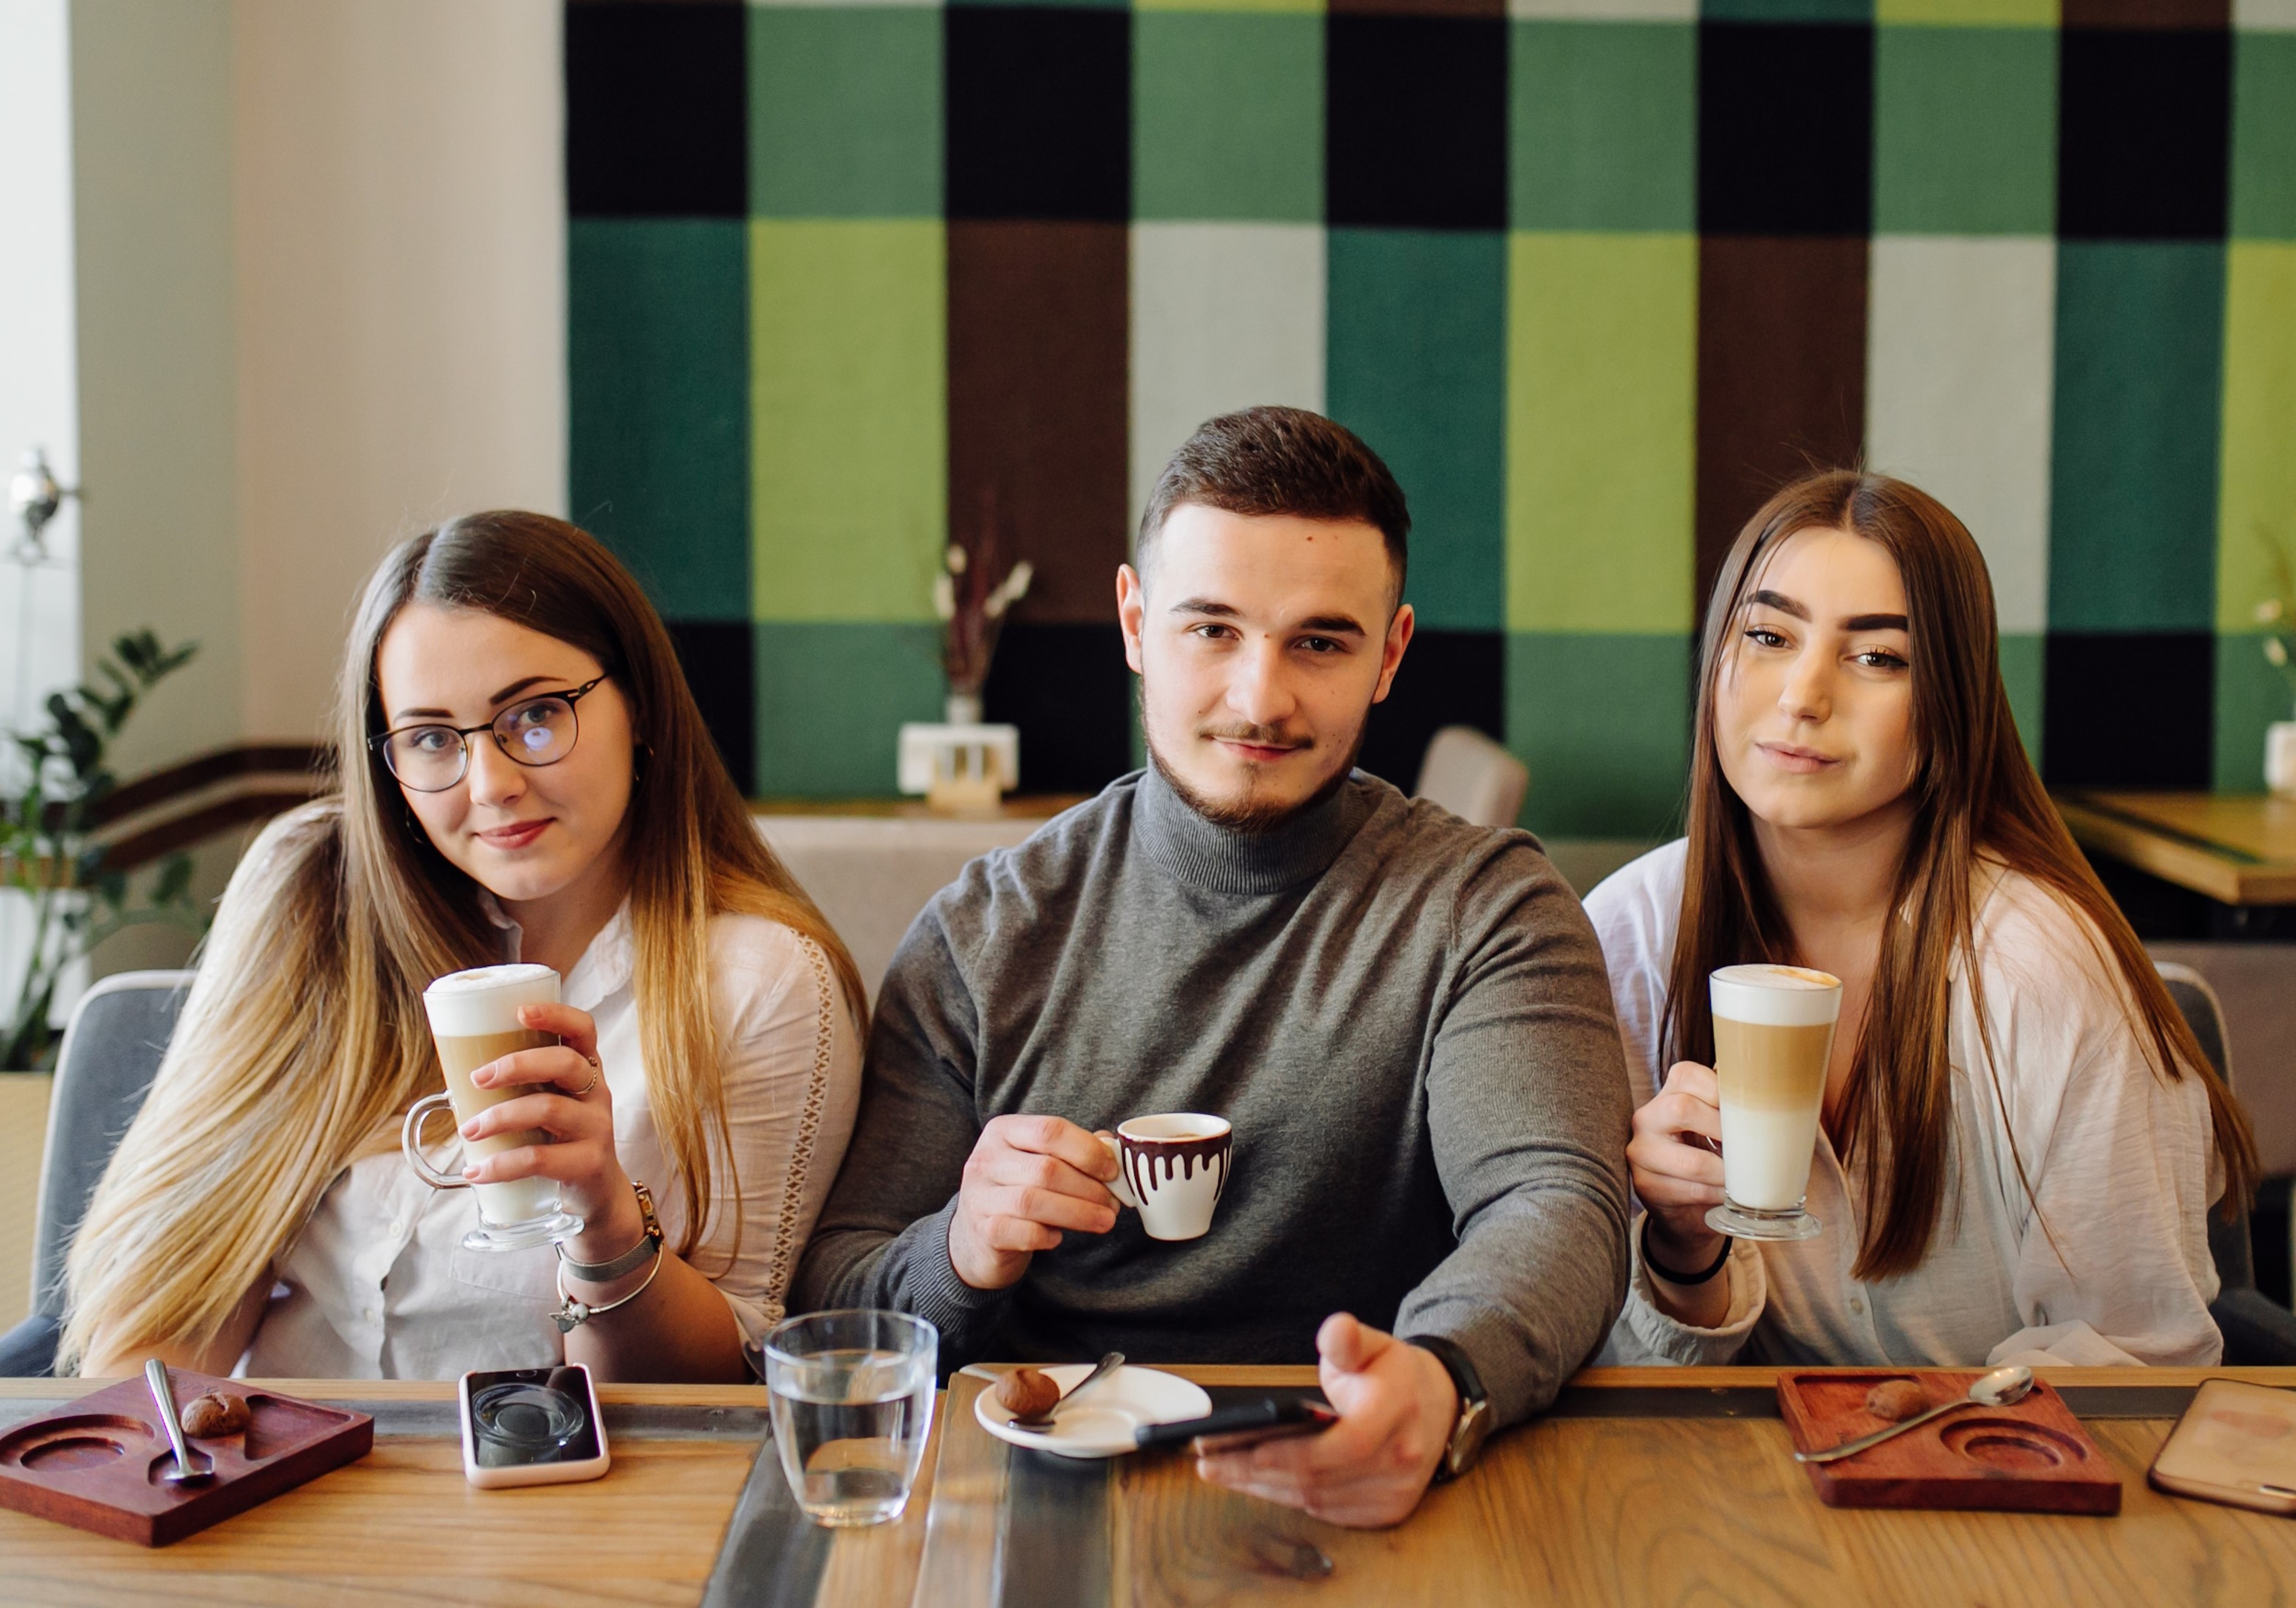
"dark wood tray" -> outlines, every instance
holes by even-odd
[[[0,1435],[0,1505],[103,1535],[153,1546],[168,1545],[365,1455],[373,1445],[373,1421],[369,1416],[194,1372],[172,1368],[169,1380],[179,1405],[213,1389],[243,1397],[250,1408],[250,1423],[242,1434],[190,1440],[190,1449],[211,1459],[216,1478],[202,1485],[175,1489],[162,1481],[174,1458],[156,1405],[141,1377],[107,1388]]]
[[[2031,1395],[2010,1407],[1964,1406],[1863,1453],[1833,1463],[1804,1465],[1822,1501],[1833,1506],[2018,1511],[2110,1514],[2120,1512],[2122,1491],[2119,1474],[2050,1385],[2037,1381]],[[1931,1406],[1963,1397],[1978,1370],[1876,1370],[1781,1373],[1776,1386],[1779,1407],[1797,1451],[1820,1451],[1886,1426],[1888,1422],[1866,1411],[1865,1398],[1875,1384],[1908,1378],[1921,1386]]]

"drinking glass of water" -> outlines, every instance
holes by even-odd
[[[815,1522],[831,1527],[868,1525],[899,1517],[905,1508],[923,1456],[935,1400],[938,1332],[929,1322],[889,1310],[850,1310],[818,1312],[785,1321],[768,1334],[762,1347],[774,1438],[786,1478],[799,1504]]]

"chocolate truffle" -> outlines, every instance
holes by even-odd
[[[1873,1415],[1892,1422],[1901,1422],[1917,1414],[1928,1405],[1925,1391],[1917,1381],[1908,1378],[1897,1378],[1882,1382],[1872,1389],[1866,1397],[1866,1408]]]
[[[184,1406],[181,1416],[182,1427],[186,1435],[196,1438],[217,1438],[242,1433],[248,1425],[250,1414],[245,1401],[239,1397],[219,1392],[212,1392],[197,1397]]]
[[[1049,1412],[1062,1397],[1061,1388],[1036,1368],[1023,1366],[1006,1376],[998,1383],[995,1391],[997,1400],[1020,1420],[1036,1419]]]

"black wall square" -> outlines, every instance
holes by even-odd
[[[1333,15],[1326,21],[1326,214],[1332,226],[1495,230],[1506,227],[1507,95],[1507,23],[1499,17]]]
[[[2062,237],[2097,239],[2222,238],[2226,228],[2230,120],[2231,36],[2222,31],[2098,31],[2066,28],[2060,38],[2059,231]]]
[[[1132,679],[1125,661],[1120,629],[1115,623],[1013,623],[1003,632],[983,696],[986,720],[1015,725],[1019,730],[1021,792],[1090,793],[1132,769],[1131,740]]]
[[[754,792],[756,729],[752,627],[748,621],[667,621],[667,626],[687,681],[729,773],[746,797]]]
[[[569,211],[576,216],[743,217],[747,214],[746,6],[736,4],[583,4],[566,6],[564,44],[567,93],[567,177]]]
[[[1413,789],[1427,748],[1436,730],[1449,725],[1467,725],[1503,742],[1505,693],[1504,635],[1501,632],[1421,630],[1415,634],[1386,701],[1373,706],[1357,765],[1409,793]]]
[[[2210,633],[2051,633],[2046,641],[2043,772],[2049,784],[2205,790],[2212,785],[2214,642]]]
[[[947,210],[951,218],[1129,221],[1131,208],[1131,17],[1129,10],[961,6],[945,10]]]
[[[1706,23],[1700,26],[1699,141],[1699,215],[1702,232],[1762,235],[1863,235],[1870,230],[1874,40],[1869,26]]]

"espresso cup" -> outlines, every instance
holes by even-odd
[[[1823,1226],[1803,1208],[1823,1101],[1827,1070],[1841,998],[1841,984],[1831,973],[1771,963],[1724,967],[1711,974],[1710,989],[1725,1178],[1725,1203],[1707,1212],[1707,1225],[1723,1233],[1757,1240],[1796,1240],[1817,1236]]]
[[[402,1123],[402,1153],[416,1174],[436,1188],[474,1187],[481,1223],[462,1241],[466,1249],[514,1250],[563,1241],[582,1231],[582,1220],[563,1209],[558,1182],[541,1176],[475,1186],[432,1164],[421,1147],[425,1120],[443,1108],[450,1109],[457,1128],[493,1106],[535,1091],[527,1085],[478,1089],[469,1080],[477,1069],[508,1054],[558,1042],[552,1035],[525,1029],[519,1021],[519,1010],[528,1006],[560,1003],[560,975],[547,966],[514,963],[450,973],[434,981],[425,992],[424,1001],[447,1090],[415,1102]],[[519,1130],[462,1143],[466,1154],[476,1158],[549,1140],[541,1130]]]
[[[1120,1203],[1138,1211],[1146,1234],[1165,1242],[1192,1240],[1207,1232],[1230,1173],[1233,1142],[1232,1124],[1220,1117],[1192,1113],[1170,1113],[1136,1118],[1120,1125],[1114,1136],[1097,1135],[1120,1164],[1120,1176],[1109,1186]]]

